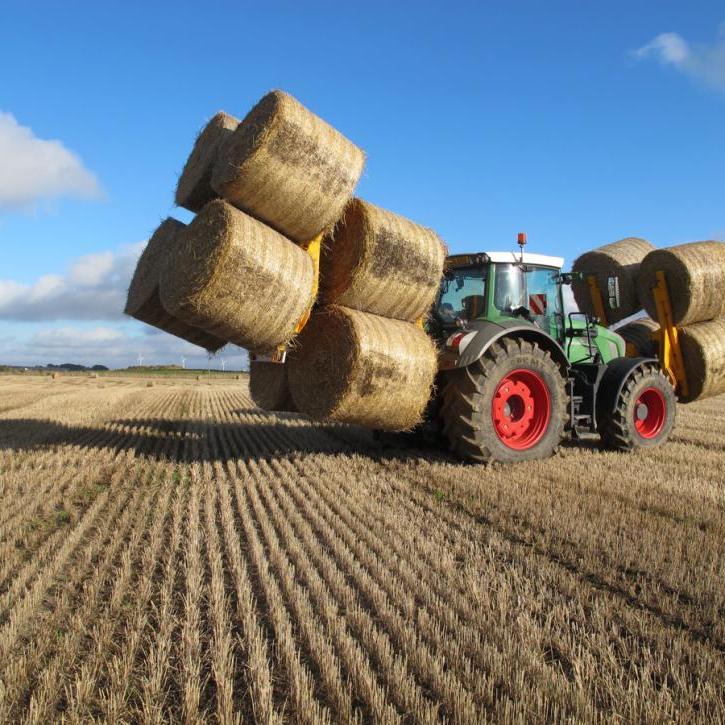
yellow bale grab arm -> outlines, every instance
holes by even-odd
[[[300,245],[310,256],[313,262],[314,267],[313,286],[313,301],[308,309],[297,324],[294,332],[298,333],[303,329],[309,320],[319,289],[319,271],[321,247],[322,239],[323,235],[321,234],[308,242]]]
[[[321,247],[323,235],[322,233],[313,239],[300,245],[310,256],[312,260],[314,269],[313,282],[313,296],[312,301],[309,307],[302,316],[295,327],[295,334],[300,333],[309,320],[316,300],[319,288],[319,271]],[[278,346],[275,350],[265,354],[254,353],[250,354],[250,360],[254,361],[283,364],[286,360],[287,345],[283,344]]]
[[[665,275],[663,271],[656,272],[657,283],[653,289],[654,302],[655,301],[660,329],[659,336],[659,359],[663,370],[680,396],[687,396],[689,392],[683,357],[679,342],[679,333],[677,328],[673,323],[673,316],[670,297]]]
[[[608,323],[601,292],[597,280],[596,276],[590,274],[587,278],[587,282],[589,286],[592,303],[594,311],[603,326],[608,327]]]

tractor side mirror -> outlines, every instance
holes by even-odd
[[[619,279],[615,276],[608,276],[607,282],[608,304],[610,309],[614,310],[620,308],[620,300]]]

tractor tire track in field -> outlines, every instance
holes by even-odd
[[[103,720],[157,722],[417,722],[665,720],[722,721],[725,717],[725,481],[725,397],[683,408],[674,441],[657,451],[628,456],[569,446],[553,459],[507,468],[461,465],[437,449],[382,447],[363,429],[314,423],[292,413],[271,414],[254,408],[244,381],[166,380],[150,388],[139,378],[31,380],[7,375],[0,382],[0,721]]]

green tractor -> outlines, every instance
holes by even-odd
[[[525,239],[520,238],[521,252],[463,254],[450,256],[427,330],[441,346],[437,393],[430,406],[427,426],[442,434],[455,454],[466,460],[512,462],[550,457],[565,437],[574,440],[598,433],[604,446],[623,451],[659,445],[666,441],[675,423],[676,393],[656,358],[627,357],[624,339],[592,317],[565,308],[564,288],[572,283],[572,275],[560,272],[564,259],[522,252]],[[617,280],[610,279],[611,305],[618,303]]]

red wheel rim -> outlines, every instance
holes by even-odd
[[[541,375],[533,371],[525,369],[517,369],[505,376],[498,384],[492,402],[492,419],[495,431],[500,440],[508,447],[515,450],[527,450],[536,445],[546,433],[551,417],[551,409],[549,389]]]
[[[662,392],[654,386],[643,390],[637,399],[634,410],[634,422],[636,431],[642,438],[649,439],[656,437],[663,429],[666,419],[666,401]]]

